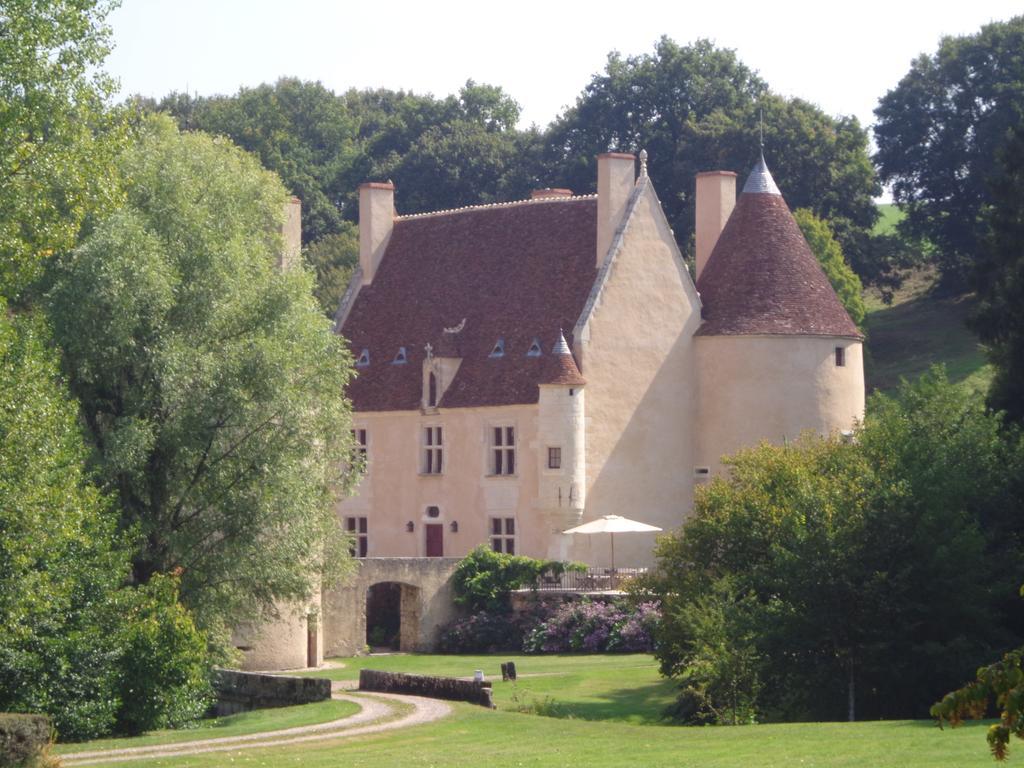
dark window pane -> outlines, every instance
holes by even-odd
[[[368,538],[364,536],[359,538],[359,557],[367,557],[368,547]]]
[[[442,445],[442,427],[436,427],[436,442],[435,444],[439,446]]]
[[[346,531],[356,531],[356,519],[352,517],[346,517],[345,519]]]
[[[366,517],[358,518],[359,533],[366,534],[368,529],[368,522]]]
[[[497,449],[494,453],[495,463],[494,474],[502,474],[503,462],[502,451]]]
[[[491,542],[492,550],[496,552],[502,552],[502,540],[499,538],[492,538]]]
[[[514,539],[506,539],[505,543],[506,547],[506,553],[511,554],[515,554],[515,550]]]
[[[507,461],[506,474],[512,475],[515,471],[515,456],[514,451],[508,449],[507,454]]]
[[[502,446],[502,431],[500,427],[496,427],[494,430],[494,446]]]
[[[513,427],[506,427],[506,445],[510,446],[514,445],[514,432]]]
[[[515,534],[515,522],[514,518],[505,518],[505,533],[510,536]]]
[[[493,535],[500,535],[502,532],[502,520],[499,518],[491,518],[491,531]]]

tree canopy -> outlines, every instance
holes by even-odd
[[[906,213],[906,228],[911,235],[928,239],[935,246],[934,257],[948,288],[966,289],[988,227],[983,214],[992,200],[988,180],[997,170],[997,153],[1011,127],[1021,122],[1024,109],[1024,15],[1006,21],[990,23],[973,35],[942,38],[935,54],[919,56],[897,86],[883,97],[875,111],[878,119],[873,131],[878,149],[874,158],[883,181],[892,185],[894,199]]]
[[[748,448],[730,459],[730,475],[715,480],[698,495],[694,515],[677,534],[660,541],[655,589],[665,612],[657,653],[664,672],[679,679],[684,688],[681,711],[699,720],[704,696],[719,710],[757,713],[763,719],[824,719],[922,716],[928,704],[1014,638],[1018,629],[1003,605],[1017,593],[1013,582],[1020,577],[1020,521],[1013,521],[1021,490],[1012,484],[1022,469],[1019,443],[1002,439],[1000,418],[988,412],[972,397],[933,372],[914,385],[905,384],[896,397],[874,396],[865,423],[849,441],[807,435],[789,445]],[[743,691],[735,709],[723,694]]]
[[[971,324],[986,344],[996,371],[989,397],[992,406],[1005,411],[1011,419],[1019,423],[1024,421],[1024,128],[1018,126],[1013,129],[1003,151],[998,155],[999,170],[991,185],[991,204],[986,215],[990,233],[983,246],[974,280],[980,302]]]
[[[286,195],[278,180],[232,144],[200,133],[181,134],[166,117],[145,121],[135,142],[119,158],[128,204],[97,227],[69,257],[55,261],[47,304],[74,394],[79,398],[88,436],[96,448],[98,473],[118,502],[122,529],[139,531],[140,545],[132,558],[135,580],[144,584],[155,574],[181,569],[181,597],[207,629],[246,618],[282,599],[303,599],[347,562],[332,504],[333,493],[346,484],[348,408],[343,393],[349,374],[349,355],[312,299],[310,275],[302,268],[281,272],[274,266],[282,247],[280,232]]]
[[[113,117],[103,109],[103,100],[110,92],[110,81],[95,70],[107,53],[109,32],[104,20],[114,4],[105,0],[81,0],[73,3],[9,0],[0,15],[0,210],[0,295],[14,300],[39,274],[41,263],[50,254],[73,247],[88,214],[104,209],[118,196],[109,171],[111,154],[117,143],[116,132],[109,132]]]
[[[595,155],[611,150],[649,152],[649,171],[680,245],[686,248],[693,231],[696,172],[726,168],[744,172],[755,166],[759,151],[759,119],[763,111],[765,149],[774,175],[791,207],[805,207],[833,223],[845,248],[855,243],[846,233],[870,229],[877,216],[873,199],[880,191],[867,151],[867,135],[854,118],[831,118],[808,102],[772,94],[766,82],[741,62],[732,50],[716,48],[708,39],[682,46],[663,36],[651,54],[626,57],[612,52],[603,73],[596,74],[572,107],[550,127],[545,137],[550,168],[546,181],[584,192],[595,189]]]

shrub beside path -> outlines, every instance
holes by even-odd
[[[244,749],[273,747],[322,740],[354,737],[433,722],[450,714],[451,708],[447,702],[415,696],[381,693],[353,695],[336,691],[331,698],[357,703],[362,708],[357,713],[331,722],[232,737],[212,738],[174,744],[100,750],[62,755],[61,760],[65,766],[82,766],[103,763],[113,763],[139,759],[172,757],[212,752],[224,752]],[[412,712],[389,720],[394,711],[393,702],[412,705]]]

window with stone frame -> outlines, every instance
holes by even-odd
[[[514,517],[490,517],[490,543],[493,551],[501,553],[516,554],[516,526]]]
[[[511,426],[495,426],[490,431],[490,475],[514,475],[516,470],[515,428]]]
[[[352,441],[351,454],[353,465],[361,467],[365,473],[367,466],[368,442],[367,430],[364,428],[356,428],[351,430]]]
[[[349,535],[351,540],[350,547],[350,552],[353,557],[366,558],[368,551],[368,517],[345,516],[345,530]]]
[[[423,431],[423,457],[422,474],[441,474],[443,466],[443,432],[441,426],[426,426]]]

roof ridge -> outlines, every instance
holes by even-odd
[[[576,195],[565,197],[550,197],[472,205],[449,209],[396,216],[395,221],[427,218],[485,209],[505,208],[523,205],[529,205],[553,203],[561,203],[598,198],[596,194]]]

